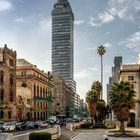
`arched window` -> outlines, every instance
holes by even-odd
[[[11,119],[11,111],[8,111],[8,118]]]
[[[27,87],[27,86],[26,82],[23,82],[22,85],[22,87]]]

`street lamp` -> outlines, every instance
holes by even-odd
[[[51,111],[52,106],[51,108],[52,100],[54,98],[52,98],[50,86],[51,86],[51,82],[52,76],[51,77],[50,72],[48,72],[47,82],[48,90],[47,92],[48,94],[46,98],[42,97],[44,98],[40,97],[36,97],[32,100],[39,102],[47,102],[47,119],[49,119],[49,117],[50,117],[52,113],[51,114],[52,109]]]
[[[52,107],[51,108],[52,103],[51,105],[52,100],[51,89],[50,90],[52,75],[51,77],[50,72],[48,72],[48,98],[51,100],[48,100],[47,114],[47,118],[49,119],[49,116],[50,118],[52,111],[51,113],[51,109]]]

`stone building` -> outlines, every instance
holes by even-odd
[[[135,64],[122,65],[121,67],[120,74],[120,80],[128,80],[132,85],[136,93],[136,103],[135,108],[131,110],[130,118],[129,123],[130,126],[135,126],[140,128],[140,65],[139,63],[135,63]],[[140,62],[140,61],[137,60],[136,62]]]
[[[52,100],[53,99],[49,99],[48,95],[51,94],[51,98],[53,97],[53,87],[52,80],[49,85],[48,81],[48,74],[41,70],[37,68],[37,66],[30,63],[24,59],[17,59],[16,76],[17,76],[16,80],[17,100],[18,101],[17,105],[18,111],[17,110],[18,118],[21,119],[28,119],[26,120],[35,119],[41,119],[43,120],[48,119],[48,114],[52,115],[52,109],[53,103],[52,105]]]
[[[55,100],[55,105],[53,109],[54,115],[62,115],[71,116],[71,114],[70,107],[72,102],[71,98],[71,94],[73,93],[71,88],[67,85],[62,77],[57,73],[54,72],[52,73],[54,85],[54,92],[55,98],[54,102]]]
[[[15,120],[16,120],[16,51],[11,50],[7,47],[6,43],[4,47],[5,48],[0,48],[0,120],[8,121]]]

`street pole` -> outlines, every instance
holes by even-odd
[[[50,90],[52,75],[51,77],[50,72],[48,72],[48,96],[50,99],[50,101],[48,101],[47,114],[47,119],[49,119],[49,117],[50,117],[52,112],[50,111],[52,111],[51,108],[52,103],[51,105],[52,100],[51,89]]]

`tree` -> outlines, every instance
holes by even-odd
[[[128,81],[123,81],[123,80],[121,81],[117,83],[117,82],[112,85],[111,90],[112,94],[110,94],[110,101],[109,103],[112,110],[113,110],[121,124],[120,129],[120,130],[123,136],[125,134],[125,130],[124,121],[127,121],[129,119],[130,109],[134,108],[135,104],[135,92],[132,86]]]
[[[89,114],[91,118],[91,122],[93,123],[94,117],[96,113],[96,107],[97,97],[95,92],[91,90],[87,92],[86,99],[87,107],[88,105]]]
[[[101,98],[102,100],[103,92],[103,63],[102,58],[106,51],[104,46],[102,45],[98,47],[97,52],[101,57]]]
[[[91,87],[91,90],[95,91],[97,95],[98,99],[99,100],[101,93],[101,83],[98,81],[94,81]]]
[[[106,114],[106,109],[107,111],[106,107],[105,102],[104,100],[99,100],[96,104],[96,109],[98,114],[97,118],[99,122],[103,122],[104,118],[105,120]]]

